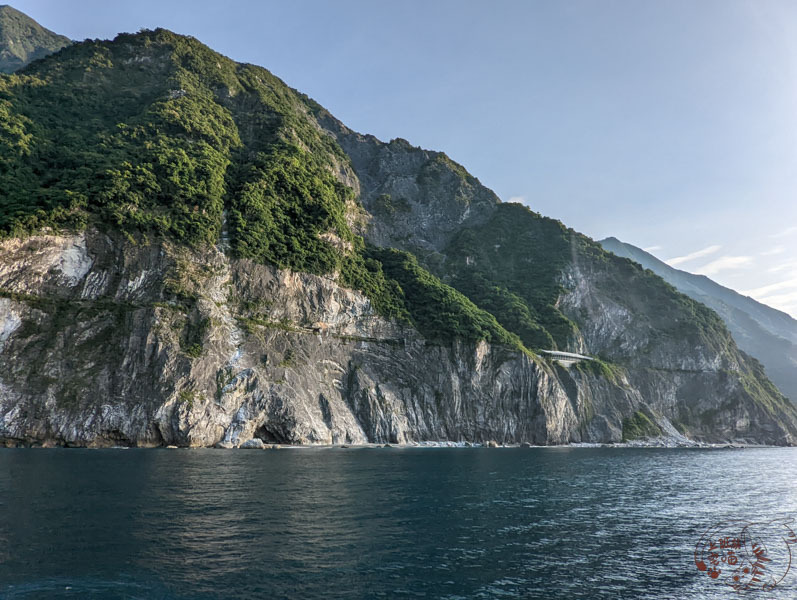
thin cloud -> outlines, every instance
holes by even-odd
[[[749,256],[724,256],[705,265],[694,271],[695,273],[708,276],[717,274],[722,271],[737,269],[747,267],[753,264],[753,257]]]
[[[797,291],[781,294],[777,294],[760,298],[757,298],[757,300],[767,305],[791,314],[795,314],[795,309],[797,309]]]
[[[652,246],[643,248],[644,251],[648,252],[652,252],[663,249],[662,248],[662,247],[658,245],[656,245]]]
[[[786,251],[784,246],[778,246],[769,250],[761,252],[759,256],[771,256],[779,254],[781,254]]]
[[[793,226],[785,229],[775,234],[771,234],[769,237],[774,239],[776,238],[780,238],[789,236],[797,232],[797,226]]]
[[[509,198],[508,202],[513,203],[525,203],[526,198],[524,197],[526,196],[513,196]]]
[[[797,261],[787,261],[787,262],[776,265],[766,270],[770,273],[776,273],[787,270],[797,268]]]
[[[793,278],[779,282],[740,292],[743,294],[755,298],[770,296],[774,292],[795,288],[797,288],[797,278]]]
[[[683,263],[689,262],[696,259],[713,254],[720,250],[722,246],[718,245],[713,245],[683,256],[677,257],[664,261],[671,266],[676,266]]]

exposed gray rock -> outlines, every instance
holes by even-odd
[[[372,244],[424,252],[439,252],[463,226],[474,225],[486,221],[500,201],[496,195],[444,154],[411,146],[406,140],[398,139],[385,143],[370,135],[362,135],[351,130],[326,112],[318,116],[322,126],[332,133],[351,160],[358,182],[357,190],[364,208],[372,216],[364,233]]]
[[[266,447],[262,440],[258,438],[253,438],[248,440],[240,445],[239,448],[244,449],[263,449]]]
[[[77,236],[43,236],[0,242],[0,288],[5,296],[0,303],[0,441],[6,445],[50,441],[73,446],[159,445],[241,447],[246,444],[405,444],[434,441],[557,444],[572,442],[620,442],[624,418],[641,409],[664,428],[688,406],[718,412],[731,393],[720,369],[729,368],[707,350],[676,359],[656,355],[659,371],[643,365],[614,381],[576,369],[567,370],[520,353],[483,343],[431,344],[412,329],[376,316],[367,298],[324,277],[289,272],[243,260],[232,260],[215,250],[193,253],[166,243],[131,244],[122,238],[91,231]],[[742,402],[717,414],[717,428],[696,429],[707,439],[723,438],[775,443],[792,443],[791,434],[772,416],[756,414]],[[608,315],[585,332],[585,342],[598,348],[607,328],[628,318],[606,303],[592,307]],[[578,285],[562,304],[575,308],[602,301],[600,294],[579,292]],[[630,337],[624,343],[632,353],[639,342]],[[586,286],[592,285],[589,273],[581,273]],[[691,369],[673,376],[673,368]]]
[[[763,363],[770,378],[786,396],[797,402],[797,321],[784,312],[772,308],[720,285],[703,275],[696,275],[673,268],[647,252],[613,238],[608,238],[600,242],[604,248],[618,255],[631,259],[660,276],[683,293],[713,309],[724,321],[740,348]]]

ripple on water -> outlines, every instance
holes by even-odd
[[[451,600],[482,598],[727,598],[732,591],[696,571],[692,551],[701,534],[715,523],[734,519],[767,520],[788,515],[797,494],[792,474],[797,466],[797,449],[712,450],[571,448],[482,450],[394,448],[386,451],[315,451],[270,453],[52,450],[45,452],[0,450],[0,598],[193,598],[244,597],[293,598],[445,598]],[[797,598],[797,573],[791,573],[767,598]]]

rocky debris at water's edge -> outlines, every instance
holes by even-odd
[[[262,440],[258,438],[253,438],[242,443],[239,447],[241,449],[265,449],[266,447]]]
[[[587,449],[682,449],[686,448],[697,449],[750,449],[779,447],[773,445],[749,443],[742,441],[723,443],[709,443],[693,441],[689,443],[675,442],[669,439],[654,439],[604,443],[575,442],[558,445],[536,445],[525,442],[518,444],[500,444],[443,441],[435,442],[412,442],[404,444],[384,444],[378,443],[331,445],[326,444],[294,445],[263,444],[257,437],[237,447],[216,445],[211,448],[217,450],[257,449],[270,450],[291,449],[296,450],[355,449],[353,450],[394,448],[403,449],[491,449],[495,448],[510,449],[547,449],[564,448]],[[69,446],[54,442],[32,443],[14,442],[0,447],[5,448],[58,449],[86,448],[82,446]],[[91,446],[90,449],[99,450],[126,450],[131,448],[125,446],[113,446],[107,447]],[[200,447],[169,445],[164,449],[202,449]],[[142,446],[143,450],[150,449]]]

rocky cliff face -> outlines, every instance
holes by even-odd
[[[0,284],[5,291],[1,302],[0,438],[9,443],[45,441],[78,445],[237,445],[254,437],[278,443],[346,443],[456,440],[555,443],[603,437],[581,431],[586,395],[618,392],[604,382],[592,381],[595,390],[570,382],[570,394],[550,368],[519,354],[481,344],[430,345],[410,329],[378,318],[366,298],[321,277],[292,273],[246,261],[231,261],[217,251],[194,256],[172,246],[133,246],[119,238],[94,232],[70,237],[43,236],[5,242],[0,251]]]
[[[636,297],[631,285],[621,291],[608,284],[605,266],[578,261],[564,275],[570,290],[560,298],[560,309],[580,323],[577,345],[625,366],[628,383],[658,415],[662,415],[679,430],[699,439],[717,441],[736,438],[741,430],[758,429],[763,437],[774,443],[793,443],[791,436],[778,433],[778,414],[791,414],[790,406],[784,397],[766,392],[764,396],[773,398],[773,404],[751,401],[762,378],[750,369],[749,362],[755,362],[738,351],[728,337],[718,347],[716,338],[694,338],[689,335],[663,336],[651,316],[634,305],[649,299]]]
[[[317,116],[319,124],[332,134],[350,159],[357,178],[359,197],[362,205],[371,217],[364,233],[369,241],[378,246],[393,247],[426,253],[442,251],[455,233],[466,227],[483,223],[493,212],[500,201],[496,195],[444,154],[415,147],[405,140],[398,139],[385,143],[370,135],[363,135],[351,130],[323,110]]]
[[[786,314],[722,286],[702,275],[696,275],[673,268],[647,252],[613,238],[608,238],[600,242],[603,248],[617,255],[631,259],[660,276],[680,291],[713,309],[724,321],[740,348],[763,362],[768,375],[781,391],[794,402],[797,398],[797,321]]]
[[[592,241],[517,204],[505,204],[446,155],[355,133],[262,68],[234,63],[192,39],[160,30],[73,45],[28,67],[24,76],[0,76],[4,99],[0,125],[0,261],[0,442],[11,444],[239,446],[244,443],[334,443],[456,441],[550,444],[615,441],[665,435],[668,439],[793,444],[797,438],[797,411],[774,389],[756,363],[742,354],[717,316],[632,263],[604,252]],[[545,348],[585,352],[601,358],[566,370],[533,352]]]
[[[570,435],[570,441],[617,441],[622,438],[623,421],[640,409],[658,424],[664,435],[684,435],[713,442],[743,438],[754,430],[771,444],[794,444],[795,413],[778,391],[769,388],[761,366],[739,351],[729,333],[703,314],[698,316],[709,323],[704,331],[687,325],[696,306],[685,306],[659,281],[651,281],[632,265],[596,254],[594,246],[586,253],[571,230],[568,266],[557,272],[562,288],[555,305],[575,326],[565,349],[603,357],[622,367],[610,393],[596,395],[583,416],[589,424],[588,435]],[[365,234],[372,244],[407,248],[423,256],[431,268],[462,259],[449,244],[458,232],[481,226],[494,215],[500,202],[474,178],[464,176],[443,156],[418,149],[399,139],[387,144],[352,131],[322,111],[318,121],[333,134],[350,157],[360,181],[363,205],[374,216]],[[496,252],[518,240],[498,236],[494,238]],[[386,216],[381,202],[405,197],[397,210],[395,200]],[[431,167],[439,173],[434,178],[425,175]],[[465,256],[467,265],[478,259]],[[545,233],[536,232],[545,244]],[[430,215],[429,204],[438,212]],[[529,263],[540,257],[527,256]]]
[[[168,244],[131,244],[122,237],[92,231],[74,236],[46,235],[2,242],[0,255],[0,437],[6,444],[133,445],[237,446],[255,437],[267,443],[401,443],[439,440],[548,444],[621,441],[624,417],[641,410],[675,438],[681,436],[670,423],[679,410],[718,411],[730,391],[712,364],[692,365],[700,373],[665,374],[634,370],[613,380],[576,369],[567,370],[488,343],[431,345],[410,328],[378,317],[366,297],[341,287],[328,278],[285,271],[244,260],[231,260],[214,249],[199,254]],[[707,439],[745,439],[773,443],[791,443],[791,431],[740,403],[719,432],[713,427],[700,434]],[[567,301],[574,308],[584,301],[572,294]]]

